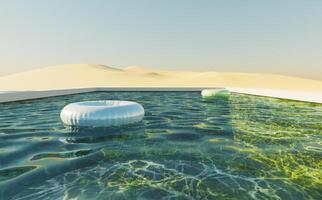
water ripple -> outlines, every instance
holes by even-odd
[[[203,99],[198,92],[96,92],[20,102],[2,104],[0,115],[0,199],[156,199],[322,199],[322,172],[321,167],[322,145],[322,104],[316,104],[236,94],[232,94],[229,98],[221,98]],[[69,102],[100,99],[118,99],[136,101],[144,105],[146,116],[142,122],[131,126],[99,129],[72,129],[62,126],[59,117],[60,110]]]

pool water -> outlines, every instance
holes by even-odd
[[[203,99],[199,92],[96,92],[11,103],[0,104],[0,199],[130,199],[322,199],[322,104],[316,104],[237,94],[233,94],[228,98]],[[63,126],[59,117],[61,109],[68,103],[79,101],[104,99],[136,101],[144,106],[146,114],[142,122],[131,126],[100,129],[73,129]]]

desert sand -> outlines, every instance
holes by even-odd
[[[271,89],[286,90],[322,92],[322,81],[306,79],[302,78],[272,74],[244,73],[224,72],[217,72],[213,71],[205,72],[181,71],[166,71],[134,66],[120,69],[102,65],[90,64],[71,64],[67,65],[51,66],[0,77],[0,91],[15,91],[38,90],[51,90],[77,88],[104,87],[114,88],[119,87],[135,88],[136,87],[151,87],[160,88],[165,87],[169,88],[188,87],[218,87]]]
[[[169,91],[200,91],[205,88],[226,88],[233,92],[256,95],[296,100],[319,103],[322,103],[322,81],[272,74],[220,72],[166,71],[134,66],[122,69],[114,68],[102,65],[88,64],[72,64],[68,65],[52,66],[0,77],[0,102],[7,102],[71,94],[95,91],[152,91],[156,90]]]

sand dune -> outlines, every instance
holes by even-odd
[[[150,68],[137,67],[133,66],[123,69],[114,68],[102,65],[86,64],[74,64],[70,65],[66,65],[52,66],[0,77],[0,91],[38,90],[76,88],[93,87],[239,87],[256,88],[279,89],[315,91],[322,91],[322,81],[301,78],[295,77],[270,74],[235,73],[229,72],[203,72],[181,71],[171,71],[157,70]]]

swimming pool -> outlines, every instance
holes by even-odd
[[[0,199],[166,199],[322,199],[322,105],[247,95],[233,94],[228,98],[203,99],[199,92],[94,92],[89,93],[10,103],[0,104]],[[60,111],[66,104],[77,101],[102,99],[136,101],[144,106],[146,114],[142,122],[131,126],[100,129],[71,129],[63,126],[59,118]]]

